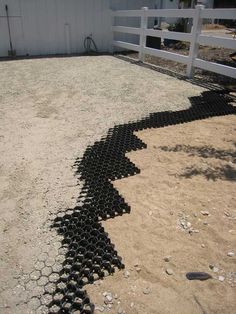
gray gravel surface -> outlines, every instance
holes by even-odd
[[[59,211],[74,205],[80,189],[72,167],[76,157],[82,156],[86,147],[102,137],[110,127],[143,117],[152,112],[183,109],[190,106],[189,97],[199,95],[204,89],[191,84],[109,56],[89,57],[51,58],[0,62],[0,197],[1,215],[0,228],[1,232],[0,241],[1,250],[0,255],[0,276],[1,280],[0,295],[0,313],[31,313],[34,305],[24,303],[29,296],[25,294],[25,278],[33,271],[38,258],[46,251],[45,258],[56,259],[60,240],[54,231],[48,229],[48,221]]]

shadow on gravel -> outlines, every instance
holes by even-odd
[[[127,152],[143,149],[147,147],[133,132],[151,128],[157,128],[184,123],[216,116],[235,114],[236,109],[231,103],[232,99],[225,93],[206,91],[199,96],[190,98],[191,104],[190,109],[173,112],[164,112],[152,113],[145,118],[116,126],[108,130],[107,135],[87,148],[82,157],[77,159],[75,163],[76,174],[83,183],[83,188],[77,200],[77,205],[73,208],[67,209],[55,218],[52,225],[63,238],[61,248],[65,250],[62,259],[62,268],[57,273],[57,280],[51,283],[54,288],[44,292],[50,301],[47,305],[49,313],[72,313],[76,311],[83,313],[94,313],[94,307],[84,289],[85,285],[114,273],[116,269],[123,269],[124,265],[121,258],[109,238],[102,225],[101,221],[131,212],[131,208],[113,185],[112,181],[137,174],[141,171],[125,156]]]
[[[199,78],[195,77],[191,79],[182,74],[172,71],[166,68],[162,68],[162,67],[157,65],[153,65],[149,63],[143,63],[128,56],[124,54],[118,54],[114,56],[121,60],[146,68],[156,71],[156,72],[164,74],[175,78],[181,80],[183,80],[190,83],[207,89],[211,91],[230,92],[225,88],[227,87],[222,87],[218,85],[217,86],[218,79],[217,81],[218,74],[211,72],[206,72],[208,76],[209,76],[214,79],[214,83],[211,83],[208,78]],[[235,98],[236,98],[235,96],[230,96]]]

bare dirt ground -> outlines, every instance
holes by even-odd
[[[34,304],[26,302],[33,293],[42,293],[29,286],[25,292],[25,284],[38,259],[45,260],[45,251],[47,258],[56,259],[60,240],[53,230],[49,230],[49,219],[54,217],[58,211],[75,205],[80,189],[80,183],[74,175],[73,165],[76,157],[81,156],[88,145],[101,138],[109,128],[116,124],[138,119],[152,112],[183,109],[190,106],[189,97],[201,94],[204,89],[197,86],[154,71],[136,66],[109,56],[94,57],[52,58],[0,62],[0,202],[1,212],[0,229],[1,233],[0,272],[1,283],[0,298],[0,313],[34,313]],[[107,278],[111,284],[113,278]]]
[[[126,155],[142,170],[139,175],[113,182],[115,186],[132,207],[132,213],[103,223],[118,251],[124,258],[126,271],[115,274],[113,278],[108,278],[96,286],[88,287],[91,296],[96,302],[99,313],[104,305],[104,292],[111,293],[114,297],[111,313],[123,312],[132,313],[234,313],[236,305],[235,293],[236,285],[236,256],[228,256],[229,251],[235,253],[236,243],[236,199],[234,194],[236,181],[235,154],[235,128],[236,116],[227,116],[192,122],[188,124],[167,127],[162,129],[146,130],[136,133],[141,140],[146,143],[148,148],[140,151],[132,152]],[[201,282],[188,281],[185,276],[189,271],[203,271],[212,275],[213,279]]]

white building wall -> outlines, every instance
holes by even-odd
[[[0,56],[7,56],[10,48],[5,7],[6,3],[9,8],[11,33],[12,37],[13,47],[16,51],[17,55],[28,55],[62,54],[69,51],[72,53],[80,53],[84,52],[83,44],[85,37],[91,34],[97,45],[100,52],[106,52],[110,50],[112,37],[111,28],[111,19],[110,10],[135,9],[141,9],[144,5],[151,9],[158,8],[177,8],[179,0],[79,0],[0,0]],[[140,18],[120,18],[115,21],[118,25],[136,26],[140,25]],[[116,34],[115,38],[121,40],[137,43],[139,40],[138,36],[123,34]],[[149,27],[153,27],[154,19],[149,19]],[[173,23],[177,19],[167,19],[167,23]],[[210,7],[214,0],[206,0]],[[68,32],[69,39],[65,36]]]
[[[106,52],[110,50],[111,42],[111,20],[110,9],[139,9],[143,6],[154,7],[154,0],[0,0],[0,56],[7,56],[10,48],[5,7],[6,3],[9,9],[11,33],[12,37],[13,47],[16,51],[17,55],[28,55],[62,54],[68,52],[68,41],[66,37],[66,28],[69,28],[69,45],[71,53],[80,53],[84,52],[83,44],[85,37],[91,34],[97,45],[100,52]]]
[[[9,47],[9,41],[6,18],[5,4],[8,4],[10,16],[10,22],[12,37],[13,47],[16,51],[18,55],[32,55],[55,54],[65,53],[67,50],[65,29],[67,24],[69,28],[69,33],[71,53],[79,53],[84,51],[83,42],[85,37],[91,34],[95,40],[100,51],[105,51],[109,50],[110,10],[109,0],[14,0],[1,0],[0,11],[0,47],[0,56],[5,56]]]

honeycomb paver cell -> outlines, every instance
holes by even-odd
[[[220,115],[235,114],[236,108],[230,104],[232,100],[226,93],[207,91],[200,96],[190,98],[192,105],[189,109],[175,112],[168,112],[152,113],[146,118],[137,121],[115,126],[108,131],[107,136],[87,148],[82,158],[78,158],[75,163],[76,173],[83,183],[82,191],[77,200],[77,206],[61,211],[51,224],[63,238],[55,264],[51,261],[47,262],[45,254],[40,256],[34,271],[31,275],[31,279],[44,286],[44,292],[39,304],[35,298],[31,300],[33,307],[40,311],[40,304],[44,313],[46,305],[48,313],[72,313],[76,311],[89,314],[94,312],[94,307],[85,291],[84,286],[115,272],[115,270],[124,268],[122,261],[101,224],[101,221],[128,213],[131,209],[124,199],[114,187],[111,181],[137,174],[141,171],[124,155],[128,152],[146,148],[146,144],[132,133],[143,129],[164,127]]]

